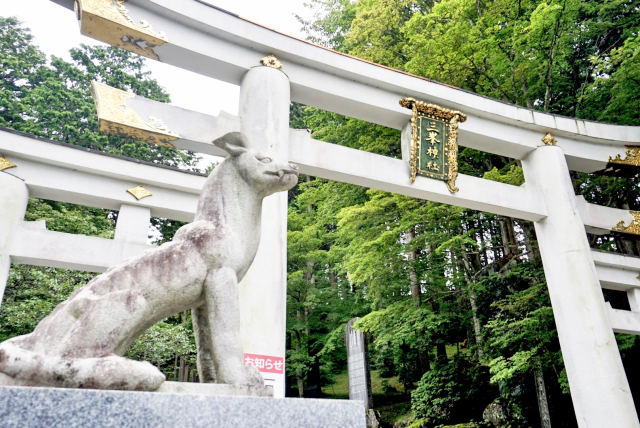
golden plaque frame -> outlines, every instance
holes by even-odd
[[[455,193],[459,191],[455,184],[458,174],[458,163],[457,159],[458,151],[457,137],[458,133],[458,123],[465,122],[467,118],[465,114],[458,111],[446,109],[439,106],[410,98],[404,98],[399,101],[401,106],[412,110],[411,126],[412,130],[410,154],[410,168],[411,172],[410,183],[414,182],[418,174],[427,177],[445,181],[450,192]],[[441,123],[442,135],[446,135],[446,141],[432,140],[442,144],[442,169],[436,172],[421,169],[421,159],[424,150],[422,146],[423,140],[422,129],[417,123],[423,119],[432,119]]]

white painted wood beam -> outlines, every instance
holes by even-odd
[[[640,279],[637,278],[640,276],[640,258],[603,251],[592,250],[591,253],[596,267],[596,271],[602,288],[623,291],[629,291],[635,289],[640,289]]]
[[[15,158],[20,163],[14,174],[25,180],[31,197],[41,198],[82,205],[114,210],[119,210],[122,204],[129,204],[150,209],[152,216],[183,221],[192,221],[194,216],[199,194],[180,191],[159,186],[163,183],[146,180],[130,180],[114,178],[69,169],[24,159]],[[138,201],[126,191],[138,186],[142,185],[154,195]]]
[[[187,0],[131,0],[127,4],[132,20],[146,19],[156,31],[165,31],[170,42],[152,49],[161,61],[224,81],[237,84],[248,69],[257,65],[261,56],[273,53],[284,63],[283,71],[291,78],[292,100],[400,130],[409,119],[410,111],[399,106],[399,98],[409,96],[462,111],[470,117],[467,122],[460,124],[460,145],[519,159],[535,149],[538,140],[547,132],[552,132],[567,155],[570,168],[587,172],[602,169],[610,156],[624,155],[624,145],[640,145],[640,127],[629,127],[590,122],[546,114],[508,104],[342,54],[277,32],[200,2]],[[585,152],[581,146],[584,142],[607,146],[598,150]]]
[[[46,230],[43,222],[37,226],[24,222],[13,242],[11,253],[11,263],[51,267],[93,272],[104,272],[111,266],[137,255],[156,246],[127,241],[71,234]]]
[[[19,166],[11,171],[27,182],[31,196],[115,210],[124,204],[150,208],[152,216],[188,221],[193,219],[204,177],[91,152],[32,138],[15,133],[3,132],[0,141],[0,155],[8,155]],[[461,190],[455,194],[450,194],[443,182],[421,177],[412,185],[409,181],[409,173],[406,163],[401,160],[352,149],[311,139],[309,133],[303,130],[290,130],[289,160],[299,165],[301,173],[310,175],[465,207],[533,221],[544,219],[545,211],[538,189],[524,185],[519,187],[468,176],[460,175],[457,182]],[[137,201],[125,190],[141,184],[154,195]]]
[[[621,291],[628,291],[636,288],[640,289],[640,280],[637,278],[640,274],[640,270],[631,270],[618,268],[609,266],[605,266],[596,264],[596,271],[602,288]]]
[[[9,171],[26,181],[32,196],[108,209],[119,210],[122,204],[150,208],[152,216],[184,221],[192,220],[205,177],[115,156],[100,154],[89,150],[62,144],[12,131],[1,131],[0,136],[0,155],[6,155],[19,165]],[[309,132],[302,130],[290,130],[289,160],[299,165],[302,173],[327,179],[336,180],[411,196],[534,221],[546,215],[537,189],[524,186],[517,187],[463,175],[457,179],[461,192],[451,195],[442,182],[421,177],[413,184],[409,184],[406,162],[311,139]],[[589,231],[601,233],[608,231],[621,220],[628,224],[633,218],[627,211],[597,206],[578,198],[578,206],[585,225],[590,227]],[[125,190],[143,184],[154,196],[137,201]]]
[[[123,180],[148,183],[182,192],[199,194],[205,179],[201,174],[191,173],[160,165],[151,164],[133,159],[108,154],[35,136],[28,134],[6,129],[0,129],[0,155],[25,159],[73,170]],[[9,171],[13,174],[20,173],[20,164]]]
[[[423,177],[417,177],[415,183],[411,184],[408,166],[404,161],[349,148],[312,139],[307,131],[302,130],[291,131],[289,160],[299,165],[301,172],[309,175],[429,200],[537,222],[546,216],[545,206],[538,188],[525,185],[518,187],[466,175],[458,175],[457,184],[461,191],[452,195],[448,190],[444,182]]]
[[[608,233],[615,228],[617,224],[621,221],[627,226],[635,219],[628,210],[624,210],[591,204],[586,201],[583,196],[579,195],[576,198],[578,210],[583,221],[587,227],[588,232],[600,235]]]
[[[631,334],[640,335],[640,312],[636,312],[616,309],[612,309],[610,302],[605,302],[605,305],[609,321],[615,333]]]
[[[640,272],[640,257],[628,256],[605,251],[592,250],[592,255],[595,265],[606,266]]]
[[[18,167],[10,169],[12,174],[24,180],[27,184],[30,196],[107,209],[119,210],[122,204],[148,208],[152,216],[192,222],[200,192],[205,180],[204,176],[148,164],[129,159],[101,154],[81,148],[53,143],[49,141],[18,133],[5,131],[0,133],[0,154],[9,157]],[[142,185],[154,195],[137,201],[127,190]]]

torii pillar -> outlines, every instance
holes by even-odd
[[[566,159],[562,149],[556,145],[540,146],[522,161],[526,184],[540,187],[546,204],[548,215],[545,219],[535,223],[535,227],[563,357],[569,382],[574,409],[579,427],[584,428],[624,427],[633,428],[640,426],[634,404],[613,331],[607,316],[603,295],[582,220],[579,213]]]
[[[287,244],[287,192],[280,192],[263,199],[261,242],[255,260],[240,284],[241,333],[245,354],[245,361],[251,359],[259,368],[267,386],[274,385],[274,397],[285,397],[284,361],[286,349]],[[258,66],[249,70],[242,79],[240,92],[239,115],[242,122],[241,128],[253,147],[282,161],[288,161],[290,90],[289,79],[281,70],[267,66]]]
[[[11,264],[10,251],[16,233],[20,228],[25,216],[29,195],[27,187],[23,180],[6,172],[0,171],[0,305],[2,301]]]

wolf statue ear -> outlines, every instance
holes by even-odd
[[[238,156],[246,151],[248,147],[248,140],[246,136],[240,132],[232,132],[226,134],[219,138],[213,141],[213,144],[229,153],[230,155],[234,157]]]

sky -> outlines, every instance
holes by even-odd
[[[49,56],[54,55],[70,61],[68,50],[82,43],[90,45],[102,45],[102,43],[80,35],[78,25],[73,12],[48,0],[0,0],[0,17],[16,16],[31,31],[35,38],[34,43]],[[188,109],[216,116],[222,110],[234,115],[238,112],[239,87],[148,59],[147,64],[152,74],[171,96],[172,104]],[[209,3],[284,33],[301,38],[305,37],[300,31],[301,26],[293,14],[309,17],[311,13],[303,4],[305,0],[277,0],[277,2],[262,0],[207,0]]]

